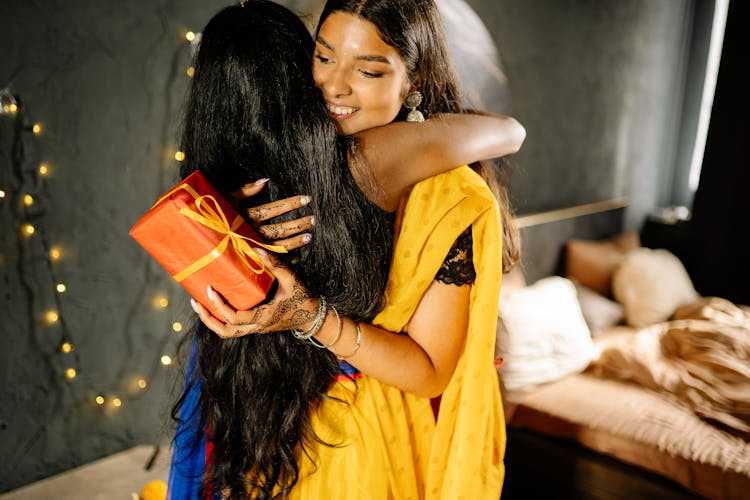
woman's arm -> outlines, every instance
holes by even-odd
[[[442,393],[454,372],[467,332],[470,285],[459,286],[433,281],[423,296],[407,327],[409,335],[396,334],[370,324],[360,323],[358,336],[356,323],[348,318],[341,317],[341,336],[329,349],[338,356],[343,357],[361,371],[384,382],[422,397],[433,397]],[[319,305],[319,299],[310,297],[293,274],[274,257],[258,249],[268,268],[278,279],[278,291],[268,303],[247,311],[236,311],[226,304],[217,294],[213,293],[213,302],[222,315],[225,323],[214,317],[205,309],[193,301],[193,306],[205,325],[218,335],[224,338],[292,329],[306,330],[311,327]],[[338,323],[334,311],[328,310],[321,328],[314,336],[321,345],[331,344],[338,335]]]
[[[357,147],[350,159],[352,174],[359,186],[370,199],[386,211],[395,211],[403,194],[412,186],[423,179],[442,173],[461,165],[485,159],[504,156],[518,151],[525,138],[525,129],[513,117],[487,114],[439,114],[421,123],[397,122],[364,131],[356,135]],[[266,223],[273,218],[309,203],[309,196],[301,195],[244,210],[251,223],[267,241],[291,250],[307,244],[313,236],[308,232],[315,224],[311,216],[279,223]],[[260,192],[268,179],[262,179],[233,192],[231,197],[236,204]]]
[[[383,382],[422,397],[435,397],[444,391],[455,370],[468,327],[470,285],[457,286],[445,284],[434,280],[422,297],[414,314],[408,324],[408,335],[397,334],[366,323],[359,323],[361,332],[360,349],[346,360],[363,372]],[[353,320],[343,318],[342,337],[330,350],[340,357],[353,352],[357,340],[356,326]],[[338,330],[333,313],[329,312],[326,321],[315,338],[324,345],[332,341]]]
[[[368,192],[367,182],[360,182],[360,186],[371,199],[384,209],[390,211],[395,210],[402,195],[411,186],[424,179],[464,164],[515,153],[519,150],[525,138],[525,129],[513,117],[487,114],[438,114],[421,123],[397,122],[364,131],[356,135],[357,145],[352,161],[353,175],[371,175],[378,192]],[[363,174],[363,167],[368,171]]]

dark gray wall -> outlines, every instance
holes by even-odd
[[[497,45],[509,80],[514,113],[527,128],[527,141],[516,159],[518,167],[513,179],[513,197],[520,214],[628,195],[632,204],[625,218],[628,227],[639,227],[645,214],[655,206],[670,204],[672,174],[681,117],[683,92],[694,4],[691,0],[648,1],[642,0],[595,1],[589,0],[467,0],[486,23]]]
[[[183,33],[201,28],[229,0],[144,0],[121,2],[86,0],[47,1],[5,0],[0,3],[0,90],[9,83],[25,105],[29,119],[43,124],[42,135],[15,134],[16,119],[0,115],[0,189],[7,193],[0,201],[0,371],[0,492],[141,443],[168,443],[171,423],[168,414],[173,398],[168,393],[177,380],[178,367],[164,368],[158,361],[162,353],[174,355],[180,336],[172,331],[172,322],[181,321],[186,331],[193,316],[184,294],[126,233],[133,223],[178,176],[174,154],[191,53]],[[58,297],[61,321],[51,326],[44,324],[44,311],[58,308],[53,290],[56,279],[67,284],[67,291]],[[64,257],[48,269],[45,246],[61,245]],[[38,228],[31,238],[18,239],[18,227],[29,220]],[[34,174],[41,161],[49,163],[51,173],[44,182]],[[309,0],[289,0],[282,2],[298,11],[308,10]],[[29,209],[22,209],[19,197],[28,192],[38,199]],[[58,348],[67,335],[76,349],[65,355]],[[156,296],[168,297],[169,306],[164,309],[153,306]],[[68,367],[75,367],[79,375],[69,382],[63,375]],[[25,156],[17,162],[14,145],[23,145]],[[145,391],[134,385],[141,376],[149,382]],[[100,408],[93,399],[102,393],[108,401]],[[110,404],[115,396],[124,402],[118,409]]]
[[[26,158],[18,165],[10,156],[14,124],[12,118],[0,115],[0,182],[9,195],[0,201],[2,301],[0,305],[0,361],[2,382],[0,393],[0,492],[140,443],[164,440],[169,400],[166,396],[169,369],[158,364],[160,353],[174,354],[177,335],[170,330],[173,320],[189,318],[183,297],[126,234],[133,222],[175,177],[174,144],[179,105],[184,93],[190,52],[182,34],[189,28],[198,29],[224,1],[145,0],[132,2],[66,1],[31,2],[20,0],[0,2],[0,88],[9,82],[25,104],[30,118],[43,124],[42,136],[22,135]],[[64,332],[61,324],[45,326],[42,312],[55,307],[53,274],[68,286],[60,297],[62,318],[76,349],[73,354],[62,354],[58,348]],[[46,267],[44,239],[63,247],[63,257],[51,270]],[[39,229],[34,236],[17,243],[17,226],[25,220],[33,220]],[[124,399],[121,408],[95,406],[94,396],[99,393]],[[19,208],[17,194],[26,192],[40,195],[35,205],[26,213]],[[49,163],[51,172],[45,184],[35,180],[34,171],[41,160]],[[170,298],[170,307],[157,311],[151,303],[158,293]],[[144,391],[135,391],[134,379],[146,376],[150,386]],[[76,365],[79,375],[69,382],[62,376],[65,369]]]
[[[25,102],[30,117],[45,126],[42,136],[21,135],[26,155],[20,162],[12,153],[17,138],[12,118],[0,116],[0,188],[9,194],[0,201],[0,271],[3,299],[0,304],[0,363],[3,383],[0,391],[0,492],[140,443],[169,441],[168,391],[177,370],[159,365],[161,353],[174,354],[179,336],[170,331],[173,320],[187,325],[190,315],[184,295],[126,234],[131,225],[176,178],[176,162],[172,159],[190,52],[181,35],[188,29],[198,30],[225,1],[157,0],[127,2],[6,0],[0,4],[0,87],[9,82]],[[629,225],[639,224],[645,211],[667,199],[685,74],[685,53],[693,5],[692,1],[468,0],[485,22],[497,45],[511,89],[513,111],[528,129],[528,140],[516,159],[519,167],[513,178],[513,195],[521,213],[627,195],[632,198]],[[42,313],[55,305],[54,277],[66,283],[69,289],[59,299],[65,326],[43,324]],[[65,257],[51,268],[46,267],[45,240],[62,246]],[[92,401],[96,393],[124,398],[121,408],[97,407]],[[32,238],[18,240],[16,229],[24,220],[32,220],[40,230]],[[33,173],[39,162],[48,161],[53,173],[42,183]],[[64,355],[57,349],[66,331],[76,346],[74,354]],[[39,195],[32,209],[21,209],[18,197],[27,191]],[[299,11],[314,10],[315,0],[286,2]],[[68,366],[77,366],[79,377],[69,382],[62,375]],[[167,309],[153,308],[156,294],[170,298]],[[148,377],[149,388],[138,391],[132,384],[138,376]]]

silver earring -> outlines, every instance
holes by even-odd
[[[416,109],[422,102],[423,98],[421,92],[417,91],[412,91],[407,94],[405,99],[404,104],[409,110],[406,120],[408,122],[424,122],[424,117],[422,112]]]

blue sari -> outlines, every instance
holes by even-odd
[[[167,498],[171,500],[197,500],[201,499],[199,492],[206,464],[206,443],[205,420],[201,414],[199,404],[201,389],[201,381],[196,375],[197,351],[197,335],[195,335],[192,344],[185,381],[184,389],[186,394],[181,407],[176,430],[170,467]],[[221,498],[220,494],[214,498]]]
[[[200,497],[200,489],[206,466],[207,456],[206,424],[204,416],[200,414],[199,404],[201,391],[201,379],[196,375],[197,353],[197,329],[196,329],[189,358],[184,387],[185,395],[180,411],[173,446],[169,477],[167,499],[172,500],[222,500],[220,491],[209,497]],[[343,361],[340,364],[341,372],[338,377],[344,379],[358,379],[362,376],[358,369]]]

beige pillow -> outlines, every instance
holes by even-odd
[[[578,299],[583,316],[591,332],[591,336],[595,338],[614,326],[623,323],[625,319],[624,307],[619,303],[609,299],[578,283],[574,282],[577,292]]]
[[[570,240],[566,246],[565,276],[606,297],[612,297],[611,285],[612,275],[617,267],[628,252],[640,247],[640,240],[637,232],[630,231],[606,240],[595,241],[589,240]]]
[[[497,327],[497,338],[496,357],[502,357],[505,361],[498,370],[507,390],[520,390],[535,385],[555,380],[571,373],[582,371],[596,355],[590,333],[582,314],[577,298],[576,288],[570,280],[557,276],[542,279],[529,286],[508,291],[501,298],[499,304],[499,319]]]
[[[657,250],[641,248],[629,253],[614,273],[613,280],[613,291],[615,299],[624,306],[627,323],[634,327],[641,327],[668,320],[679,305],[695,300],[699,297],[681,261],[669,251],[661,249]]]

